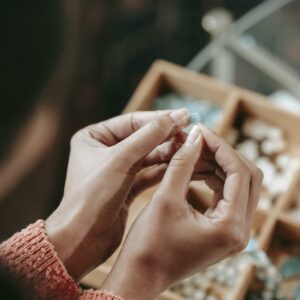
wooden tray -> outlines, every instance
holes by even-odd
[[[143,79],[125,108],[124,113],[140,110],[150,110],[157,96],[166,91],[170,91],[191,96],[200,99],[206,99],[219,106],[223,111],[223,117],[216,130],[221,135],[225,138],[240,112],[259,118],[283,129],[289,146],[288,151],[294,155],[300,156],[300,138],[299,140],[300,117],[277,108],[267,101],[266,97],[239,87],[228,85],[204,75],[199,74],[164,61],[156,61]],[[300,243],[300,225],[288,216],[286,212],[292,204],[294,194],[300,192],[300,173],[297,173],[288,191],[280,196],[270,211],[257,211],[253,227],[259,244],[262,249],[270,252],[273,238],[278,234],[287,233]],[[231,289],[216,286],[217,293],[222,295],[222,299],[239,300],[244,298],[254,276],[254,267],[249,264],[239,278],[236,285]],[[82,284],[99,289],[117,256],[118,250],[115,255],[102,265],[89,274],[82,280]],[[144,206],[151,198],[155,187],[141,195],[134,203],[130,211],[127,229]],[[210,195],[208,190],[203,188],[200,184],[196,183],[191,185],[189,193],[190,197],[209,199]],[[166,290],[158,299],[178,300],[183,298],[172,292]]]

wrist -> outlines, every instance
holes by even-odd
[[[112,291],[124,299],[137,300],[153,300],[168,287],[168,282],[161,271],[156,266],[156,264],[147,259],[143,260],[132,260],[127,256],[123,259],[121,254],[110,273],[107,277],[101,288],[107,290]]]

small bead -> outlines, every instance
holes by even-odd
[[[195,112],[194,112],[190,114],[189,117],[189,124],[193,124],[202,122],[202,119],[199,113]]]

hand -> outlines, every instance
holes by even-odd
[[[178,148],[178,143],[184,139],[181,129],[188,125],[188,112],[184,109],[179,110],[156,112],[138,112],[117,117],[86,128],[76,133],[71,142],[71,150],[63,198],[61,203],[54,213],[46,221],[46,231],[49,238],[69,272],[76,280],[91,269],[103,262],[111,255],[121,242],[126,222],[128,207],[136,195],[146,188],[160,181],[167,167],[167,163]]]
[[[152,200],[144,209],[132,226],[119,256],[111,272],[104,283],[102,288],[112,291],[125,299],[153,299],[163,291],[177,282],[222,259],[243,249],[249,238],[251,225],[259,195],[262,179],[262,172],[237,153],[233,148],[217,135],[201,125],[196,125],[188,137],[184,145],[176,153],[170,163],[161,183]],[[193,175],[202,179],[214,190],[214,205],[203,214],[193,208],[188,202],[186,198],[189,183]],[[195,174],[195,167],[213,159],[219,166],[213,171],[205,171],[205,168]]]

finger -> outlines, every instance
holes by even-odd
[[[162,116],[170,114],[173,110],[162,110],[160,111],[147,111],[135,112],[122,115],[118,116],[96,124],[91,125],[82,130],[84,133],[101,142],[108,146],[114,145],[126,138],[142,127],[148,123],[153,121]],[[188,125],[186,124],[184,127]]]
[[[120,157],[123,156],[125,163],[129,164],[129,167],[135,164],[141,160],[155,148],[162,143],[168,139],[174,136],[179,132],[181,127],[186,125],[188,121],[188,111],[185,109],[181,109],[170,112],[172,113],[162,115],[154,120],[148,123],[144,126],[116,145],[114,146],[118,149]]]
[[[187,135],[184,131],[180,130],[176,136],[174,137],[174,141],[180,144],[182,144],[186,141]]]
[[[248,167],[251,173],[250,187],[249,194],[249,199],[247,211],[248,212],[247,221],[247,227],[250,229],[254,216],[260,194],[262,181],[263,179],[263,174],[261,170],[254,165],[256,164],[251,163],[247,158],[240,153],[238,153],[240,157]]]
[[[224,182],[218,176],[213,173],[207,172],[209,173],[197,173],[193,174],[192,179],[193,180],[203,180],[207,185],[210,189],[217,193],[218,193],[223,190]]]
[[[180,148],[182,144],[177,143],[174,141],[168,141],[158,146],[154,149],[147,155],[143,161],[142,167],[143,166],[149,166],[165,162],[169,162],[175,153]]]
[[[157,192],[167,195],[171,193],[176,196],[177,199],[181,199],[185,197],[188,189],[189,183],[193,174],[195,166],[201,153],[203,139],[202,138],[200,127],[197,125],[195,125],[188,136],[186,141],[184,145],[178,150],[170,162],[159,188]]]
[[[214,155],[216,161],[226,175],[223,192],[223,199],[221,200],[216,208],[218,213],[222,211],[223,216],[224,214],[224,209],[233,214],[238,214],[246,218],[246,215],[249,197],[250,177],[250,172],[248,168],[234,149],[220,137],[216,134],[201,124],[200,127],[204,137],[205,143],[209,149]]]
[[[137,197],[142,192],[160,182],[164,175],[167,168],[167,164],[160,164],[158,165],[152,166],[144,169],[139,172],[136,176],[132,187],[131,192],[126,202],[129,206],[131,204],[135,197]]]
[[[153,150],[144,158],[142,166],[149,166],[165,162],[169,162],[175,153],[179,150],[182,145],[181,143],[177,143],[177,138],[172,139],[158,146]],[[217,176],[224,180],[225,176],[224,172],[220,168],[215,161],[203,159],[199,159],[195,167],[195,173],[206,172],[215,172]]]

